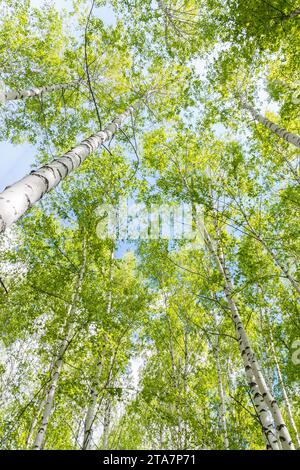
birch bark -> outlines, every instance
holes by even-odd
[[[26,449],[29,449],[31,445],[31,442],[34,431],[39,419],[40,415],[41,412],[44,406],[44,400],[41,400],[39,404],[38,408],[33,418],[28,435],[26,439]]]
[[[292,19],[298,16],[299,14],[300,16],[300,9],[297,9],[292,12],[284,16],[286,17],[283,18],[288,19]]]
[[[300,136],[294,133],[288,131],[284,128],[282,128],[275,123],[266,118],[255,110],[251,105],[243,100],[241,100],[242,105],[244,109],[248,110],[252,115],[254,119],[264,125],[268,129],[283,139],[287,142],[299,148],[300,148]]]
[[[72,321],[72,317],[75,311],[82,286],[86,262],[86,247],[84,239],[83,254],[83,260],[78,279],[66,317],[66,326],[64,338],[60,345],[57,359],[54,363],[53,369],[51,373],[51,379],[48,391],[46,395],[44,409],[43,409],[41,422],[33,444],[33,450],[41,450],[44,446],[48,424],[53,410],[54,399],[62,369],[64,356],[74,331],[74,324]]]
[[[224,280],[224,290],[227,302],[231,312],[237,335],[239,346],[245,369],[246,376],[256,410],[262,425],[267,440],[273,450],[279,450],[279,446],[277,438],[273,431],[273,424],[269,414],[271,412],[283,449],[289,450],[293,450],[294,446],[276,401],[269,390],[249,341],[237,307],[233,297],[233,286],[226,269],[224,255],[217,252],[207,231],[203,224],[203,231],[206,243],[216,262],[218,269]]]
[[[40,88],[36,87],[29,89],[18,91],[8,91],[6,92],[0,91],[0,103],[5,103],[9,101],[12,101],[24,99],[24,98],[38,96],[44,93],[48,93],[59,90],[67,89],[72,87],[80,82],[80,80],[78,80],[65,84],[60,84],[45,86]]]
[[[91,388],[91,392],[90,401],[85,420],[84,427],[84,436],[83,441],[82,450],[89,450],[91,447],[93,431],[93,426],[95,419],[97,411],[98,390],[101,379],[102,370],[103,366],[103,359],[102,356],[100,360],[97,364],[96,369],[96,374],[93,382]]]

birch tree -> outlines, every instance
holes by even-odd
[[[55,91],[59,91],[73,87],[80,82],[75,82],[67,84],[47,85],[43,87],[39,88],[34,88],[26,90],[16,91],[12,91],[0,92],[0,103],[4,103],[8,101],[19,100],[30,97],[38,96],[44,93],[50,93]]]
[[[242,101],[242,106],[252,114],[253,118],[263,125],[272,132],[273,132],[281,138],[285,140],[289,143],[299,148],[300,146],[300,136],[286,130],[275,123],[266,118],[259,113],[248,103]]]
[[[63,365],[64,356],[74,333],[74,325],[72,318],[77,307],[77,303],[82,287],[83,279],[86,266],[86,241],[84,238],[83,243],[83,258],[82,263],[78,277],[78,279],[74,287],[74,292],[72,296],[71,302],[66,315],[66,325],[64,333],[64,337],[62,343],[59,345],[58,350],[57,358],[53,365],[49,387],[45,400],[45,405],[42,414],[41,422],[39,426],[38,431],[34,440],[33,447],[34,450],[40,450],[43,448],[46,436],[47,429],[49,421],[53,408],[53,403]]]
[[[67,176],[80,165],[94,152],[107,141],[111,140],[114,135],[129,115],[142,105],[142,99],[141,99],[128,108],[101,131],[91,136],[69,151],[65,155],[38,169],[6,189],[2,192],[0,197],[1,205],[0,209],[1,233],[16,221],[34,204],[40,200],[43,196],[54,188]],[[151,94],[147,91],[147,97]]]

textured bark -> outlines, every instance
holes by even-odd
[[[282,128],[275,123],[266,118],[260,114],[248,103],[242,100],[241,99],[242,106],[250,112],[254,118],[256,120],[262,124],[268,129],[283,139],[287,142],[299,148],[300,148],[300,136],[288,131],[284,128]]]
[[[30,429],[28,435],[26,439],[26,449],[29,449],[31,446],[31,442],[34,431],[39,419],[41,411],[42,411],[44,404],[44,400],[41,400],[39,404],[38,408],[35,414],[31,423]]]
[[[131,106],[122,114],[118,116],[103,130],[89,137],[60,158],[55,159],[51,162],[32,172],[19,181],[8,187],[0,194],[0,233],[17,221],[29,208],[43,197],[47,193],[57,186],[62,180],[74,170],[81,165],[81,163],[104,143],[110,140],[117,131],[122,125],[131,112],[139,108],[142,102],[142,99]],[[146,95],[147,98],[154,91],[150,91]]]
[[[287,428],[285,424],[278,405],[271,393],[264,378],[249,341],[237,307],[233,298],[233,293],[234,289],[226,269],[224,255],[217,252],[205,227],[203,227],[205,240],[210,251],[215,259],[218,269],[224,280],[224,290],[227,302],[230,309],[235,327],[240,350],[244,364],[246,376],[256,410],[262,425],[266,438],[273,450],[279,450],[279,446],[276,435],[274,434],[272,422],[269,415],[271,412],[283,449],[289,450],[293,450],[294,446]]]
[[[84,241],[83,256],[83,260],[81,268],[73,295],[71,303],[67,312],[65,334],[63,340],[60,345],[57,358],[52,369],[50,383],[48,391],[46,395],[44,409],[43,408],[41,423],[37,432],[33,446],[33,450],[41,450],[44,446],[48,424],[53,410],[54,399],[57,388],[63,365],[64,356],[74,331],[74,324],[72,321],[72,317],[75,312],[82,285],[86,262],[86,252],[85,243]]]
[[[84,434],[83,441],[82,450],[89,450],[91,446],[92,440],[92,436],[93,426],[95,419],[97,411],[97,407],[98,391],[101,378],[102,371],[103,365],[103,360],[102,356],[100,360],[97,364],[96,369],[96,374],[91,387],[91,392],[90,401],[87,412],[84,425]]]
[[[30,97],[38,96],[44,93],[49,93],[54,91],[67,89],[72,87],[78,84],[79,80],[64,84],[60,84],[45,86],[40,88],[36,87],[31,89],[16,91],[0,92],[0,103],[4,103],[8,101],[18,100]]]
[[[292,19],[300,15],[300,9],[297,9],[288,14],[283,17],[286,19]]]

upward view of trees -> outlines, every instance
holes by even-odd
[[[0,197],[0,447],[6,450],[180,449],[203,450],[293,450],[300,449],[300,281],[299,166],[300,128],[300,4],[292,0],[83,0],[61,3],[24,0],[0,0],[0,143],[32,146],[32,168],[20,178],[4,179]],[[0,166],[11,159],[9,153],[0,156]]]

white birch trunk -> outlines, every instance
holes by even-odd
[[[241,99],[242,106],[246,109],[252,114],[253,118],[262,124],[268,129],[283,139],[287,142],[299,148],[300,148],[300,136],[288,131],[284,128],[282,128],[275,123],[266,118],[260,114],[248,103],[242,100]]]
[[[74,293],[73,292],[72,301],[69,307],[66,317],[67,326],[64,338],[59,348],[58,357],[54,364],[54,366],[51,375],[51,381],[45,400],[45,405],[42,414],[41,423],[35,438],[33,446],[33,450],[41,450],[44,446],[48,424],[53,410],[54,399],[63,365],[64,356],[67,349],[74,330],[74,324],[72,321],[72,317],[76,309],[77,303],[82,285],[86,262],[86,253],[85,242],[84,240],[83,257],[83,261]]]
[[[102,448],[107,450],[108,446],[108,439],[110,430],[111,410],[111,397],[112,396],[108,395],[105,401],[104,412],[103,426],[102,441]],[[109,387],[113,385],[112,381],[112,377],[113,367],[115,357],[113,355],[110,360],[110,364],[109,375],[107,381],[107,387]]]
[[[111,399],[112,398],[108,397],[105,404],[104,414],[103,431],[103,442],[102,447],[104,450],[108,448],[108,439],[110,430],[111,410]]]
[[[59,349],[58,358],[53,369],[52,374],[50,386],[47,393],[45,405],[43,411],[41,424],[38,430],[33,446],[33,450],[42,450],[45,442],[46,433],[49,421],[53,408],[54,398],[63,364],[63,358],[69,343],[72,333],[71,323],[69,325],[66,334],[63,340]]]
[[[297,9],[295,10],[284,17],[286,19],[292,19],[298,16],[299,14],[300,16],[300,9]]]
[[[91,392],[90,403],[87,412],[84,425],[84,436],[83,441],[82,450],[90,450],[91,446],[93,434],[93,426],[95,419],[97,411],[98,390],[101,378],[103,362],[102,357],[97,364],[97,371],[93,383],[91,387]]]
[[[223,256],[217,253],[213,245],[205,226],[203,226],[204,233],[207,244],[216,261],[219,270],[224,280],[224,285],[225,295],[232,314],[232,318],[235,325],[241,355],[244,363],[245,371],[249,386],[253,399],[253,401],[267,439],[270,445],[273,450],[279,450],[279,445],[276,436],[273,431],[272,421],[270,419],[269,412],[271,413],[278,432],[283,449],[290,450],[295,449],[277,403],[268,388],[247,336],[246,332],[235,303],[232,296],[233,286],[227,272]]]
[[[31,445],[31,442],[34,431],[39,419],[39,417],[44,405],[44,400],[41,400],[37,410],[33,418],[28,435],[26,439],[26,448],[29,449]]]
[[[0,104],[10,101],[16,100],[20,100],[25,98],[30,97],[38,96],[44,93],[49,93],[54,91],[66,89],[70,88],[79,83],[79,80],[78,80],[65,84],[60,84],[45,86],[40,88],[36,87],[29,89],[18,91],[8,91],[6,92],[0,91]]]
[[[104,143],[110,140],[122,125],[131,112],[139,108],[142,102],[142,98],[123,113],[118,116],[103,130],[91,136],[69,151],[60,158],[56,159],[34,171],[17,182],[6,188],[0,195],[0,233],[17,221],[28,209],[38,201],[47,193],[57,186],[67,175],[80,166],[83,161],[100,147]],[[148,98],[153,91],[152,90],[146,94]]]

